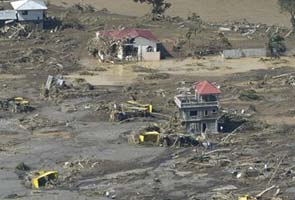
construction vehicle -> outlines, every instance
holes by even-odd
[[[131,109],[139,109],[147,111],[148,113],[152,113],[153,109],[152,105],[150,104],[141,104],[135,101],[127,101],[127,104],[130,104],[127,106]]]
[[[159,144],[160,138],[160,133],[156,131],[151,131],[149,132],[145,132],[140,134],[139,137],[139,142],[143,144],[146,143]]]
[[[148,131],[137,134],[132,134],[128,136],[128,143],[131,144],[149,144],[158,145],[160,142],[160,133],[156,131]]]
[[[30,104],[29,100],[28,100],[23,97],[13,97],[8,99],[0,100],[0,110],[9,111],[17,113],[26,112],[32,111],[33,109],[30,105]]]
[[[37,175],[33,177],[31,183],[32,181],[32,184],[33,188],[38,189],[41,187],[46,187],[48,185],[55,185],[58,178],[58,172],[56,171],[40,171],[35,174]]]
[[[246,196],[242,196],[237,199],[239,200],[256,200],[256,198],[254,198],[248,195],[244,195]]]
[[[12,108],[12,112],[26,112],[30,110],[29,102],[28,100],[23,98],[24,97],[15,97],[11,102]]]
[[[119,105],[115,103],[111,109],[111,112],[110,117],[111,121],[121,121],[132,118],[139,117],[149,117],[153,110],[153,108],[151,104],[141,104],[135,101],[126,101],[128,102]]]

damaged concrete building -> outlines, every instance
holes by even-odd
[[[158,48],[159,40],[155,37],[153,33],[148,30],[129,28],[125,29],[121,30],[101,31],[96,33],[96,39],[101,40],[99,39],[106,38],[109,40],[114,41],[115,44],[112,49],[114,49],[117,59],[122,60],[148,61],[160,61],[161,54]]]
[[[205,132],[210,133],[218,133],[218,115],[219,105],[218,96],[221,92],[218,87],[207,81],[203,81],[198,83],[194,86],[195,95],[179,95],[175,96],[174,100],[176,104],[180,111],[180,119],[183,125],[185,126],[186,132],[194,134]]]

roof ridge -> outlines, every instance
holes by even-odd
[[[212,83],[206,80],[204,81],[202,81],[195,84],[195,88],[196,92],[200,93],[201,94],[217,94],[221,93],[220,89]]]
[[[22,4],[17,7],[19,8],[23,6],[23,5],[29,1],[30,0],[19,0],[24,2]]]
[[[17,0],[15,1],[10,2],[10,3],[15,10],[24,10],[22,9],[29,7],[26,5],[34,5],[38,8],[39,6],[40,10],[46,10],[47,8],[47,7],[44,1],[42,0]],[[39,10],[35,8],[35,9],[32,10]]]

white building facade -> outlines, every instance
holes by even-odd
[[[97,32],[96,36],[98,40],[102,36],[104,36],[114,40],[123,41],[118,48],[117,57],[120,60],[126,60],[149,61],[159,61],[161,56],[161,52],[159,51],[157,47],[159,43],[157,39],[150,31],[141,29],[134,29],[130,28],[130,29],[117,30],[113,31],[101,32]]]
[[[38,22],[43,22],[46,10],[48,9],[45,3],[41,0],[18,0],[20,1],[15,1],[11,2],[11,5],[16,12],[17,20],[21,22],[26,21],[30,21],[40,23]]]

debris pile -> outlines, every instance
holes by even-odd
[[[173,50],[174,52],[182,55],[183,56],[201,56],[214,55],[218,55],[222,50],[226,49],[230,49],[232,46],[227,37],[222,33],[217,33],[208,38],[207,37],[205,41],[204,39],[200,45],[199,41],[199,37],[204,33],[200,32],[196,32],[192,35],[191,30],[187,30],[189,31],[183,36],[179,38],[174,42],[173,46]]]
[[[295,76],[290,76],[286,82],[288,84],[292,86],[295,86]]]
[[[8,24],[0,28],[0,36],[6,37],[10,39],[30,38],[34,32],[35,29],[34,29],[32,25],[28,24],[24,24],[16,23],[14,24]]]
[[[75,4],[68,9],[69,10],[74,13],[78,13],[76,12],[82,13],[86,12],[87,13],[92,13],[96,11],[96,10],[92,5],[84,3],[77,3]]]
[[[239,99],[247,101],[252,100],[259,100],[262,98],[258,95],[257,94],[255,90],[244,90],[240,92],[240,94]]]
[[[118,48],[123,42],[124,41],[112,40],[102,35],[100,35],[99,38],[95,38],[90,40],[88,43],[88,50],[89,54],[95,57],[101,62],[113,62],[119,59],[117,58],[118,52]]]
[[[62,75],[53,76],[49,75],[46,83],[44,87],[43,86],[43,91],[42,93],[43,97],[48,98],[56,99],[57,98],[69,98],[75,96],[94,96],[99,94],[97,92],[101,93],[101,91],[91,91],[94,90],[94,86],[85,81],[85,79],[78,78],[73,81],[74,82],[69,83],[64,80]],[[83,91],[83,93],[80,92]]]
[[[46,118],[40,117],[39,114],[37,114],[29,118],[25,118],[20,120],[20,125],[23,129],[31,131],[45,129],[49,128],[50,129],[56,130],[55,128],[61,127],[64,129],[65,126],[67,125],[66,122],[50,120]]]
[[[246,37],[249,39],[254,39],[252,38],[258,37],[262,35],[266,35],[270,33],[277,33],[281,32],[287,34],[287,36],[290,35],[289,30],[283,27],[275,26],[270,26],[265,24],[257,23],[259,24],[253,23],[251,23],[246,20],[241,21],[236,21],[220,24],[208,24],[209,27],[219,28],[217,29],[221,32],[233,32],[241,34],[241,36]]]

